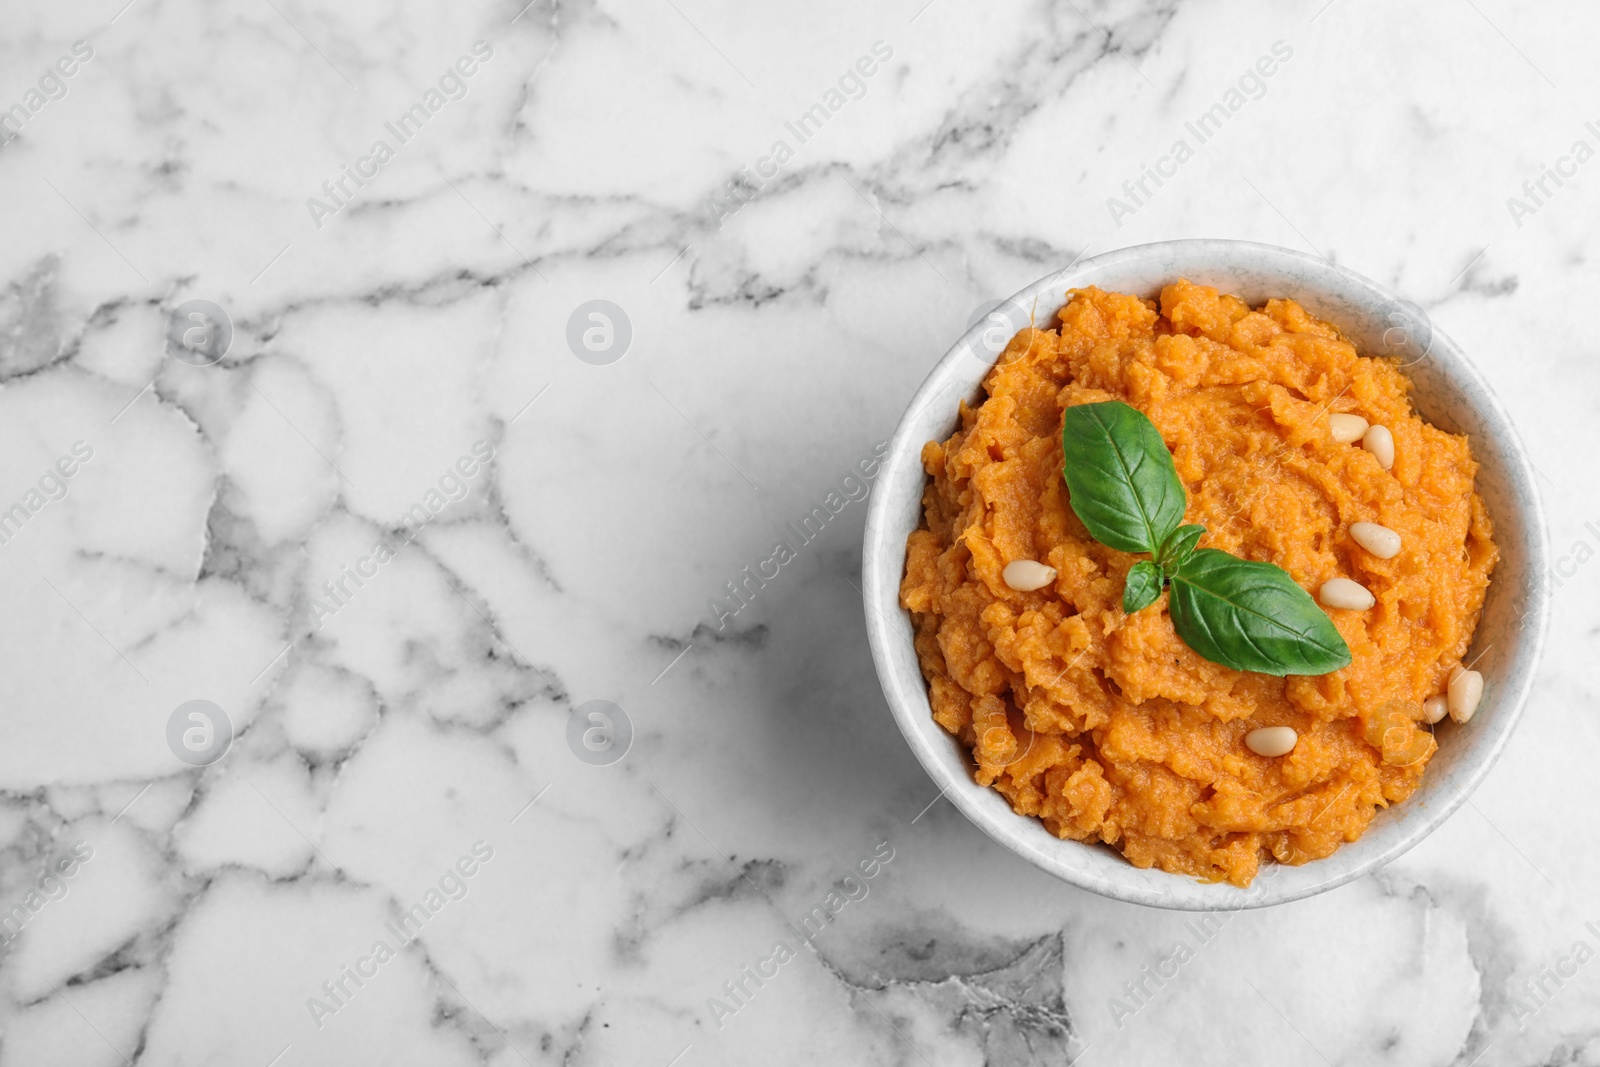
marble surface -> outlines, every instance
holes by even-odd
[[[1600,539],[1590,299],[1599,131],[1591,6],[1478,0],[1257,2],[823,3],[768,9],[725,2],[374,4],[31,0],[9,6],[0,40],[0,233],[0,630],[6,728],[0,762],[0,1065],[598,1064],[1511,1064],[1600,1062],[1594,679]],[[1380,873],[1304,903],[1206,920],[1116,904],[1059,884],[983,838],[933,790],[886,713],[865,644],[857,573],[868,461],[930,366],[983,306],[1088,252],[1185,235],[1246,238],[1314,251],[1411,297],[1477,361],[1520,427],[1546,487],[1558,573],[1549,653],[1524,725],[1483,789],[1427,842]],[[805,539],[787,532],[817,506],[830,516]]]

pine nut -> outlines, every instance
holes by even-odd
[[[1385,470],[1392,469],[1395,458],[1395,443],[1392,433],[1387,427],[1380,425],[1373,425],[1366,430],[1362,439],[1363,448],[1374,456],[1381,467]]]
[[[1448,709],[1448,698],[1442,694],[1429,697],[1423,703],[1423,720],[1429,724],[1436,724],[1444,718]]]
[[[1378,558],[1387,560],[1394,557],[1400,552],[1402,544],[1400,535],[1395,531],[1379,524],[1364,522],[1355,522],[1350,525],[1349,530],[1352,538],[1365,550]]]
[[[1472,718],[1481,699],[1483,688],[1483,675],[1475,670],[1467,670],[1458,666],[1451,672],[1447,689],[1448,712],[1452,720],[1458,723],[1466,723]]]
[[[1245,736],[1245,744],[1253,752],[1264,757],[1277,757],[1285,755],[1292,751],[1297,744],[1298,736],[1295,730],[1286,726],[1276,726],[1259,728],[1251,731]]]
[[[1371,592],[1363,586],[1349,578],[1337,577],[1327,581],[1319,588],[1318,599],[1323,606],[1329,608],[1364,611],[1374,606],[1375,598]]]
[[[1369,426],[1368,420],[1358,415],[1341,413],[1329,414],[1330,432],[1333,440],[1340,443],[1353,443],[1362,439]]]
[[[1057,573],[1055,569],[1032,560],[1016,560],[1007,564],[1003,571],[1003,579],[1011,589],[1019,591],[1034,591],[1049,585],[1055,580]]]

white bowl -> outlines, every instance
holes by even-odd
[[[1424,311],[1354,272],[1295,251],[1260,244],[1221,240],[1185,240],[1132,247],[1089,258],[1027,287],[966,333],[936,366],[908,405],[872,492],[865,533],[863,583],[869,641],[885,696],[902,733],[935,783],[964,815],[1000,844],[1066,882],[1118,900],[1172,909],[1209,910],[1268,906],[1321,893],[1373,871],[1408,850],[1444,821],[1482,781],[1507,743],[1528,695],[1544,640],[1548,611],[1546,531],[1534,476],[1515,431],[1481,375],[1452,341],[1432,328]],[[981,378],[1013,331],[1031,320],[1049,324],[1069,289],[1089,286],[1150,296],[1179,276],[1235,294],[1254,305],[1271,296],[1291,296],[1316,316],[1335,323],[1365,354],[1403,354],[1418,414],[1443,429],[1469,435],[1480,468],[1476,484],[1493,520],[1501,554],[1469,659],[1487,680],[1474,720],[1462,727],[1447,719],[1437,728],[1439,748],[1414,796],[1378,814],[1365,834],[1327,858],[1292,867],[1266,863],[1249,890],[1133,866],[1109,846],[1057,839],[1035,818],[1015,814],[997,790],[975,784],[969,753],[932,719],[927,690],[914,650],[911,618],[898,602],[908,536],[919,524],[926,476],[919,457],[925,441],[946,439],[956,427],[958,400],[979,398]]]

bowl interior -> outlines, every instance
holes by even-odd
[[[917,757],[953,803],[985,832],[1018,854],[1066,881],[1116,899],[1175,909],[1206,910],[1269,906],[1331,889],[1379,867],[1411,847],[1463,803],[1501,752],[1524,704],[1543,642],[1548,590],[1544,521],[1532,473],[1514,430],[1479,374],[1450,339],[1433,328],[1425,312],[1350,271],[1291,250],[1243,242],[1196,240],[1140,246],[1097,256],[1036,282],[1000,305],[955,344],[919,389],[897,431],[871,499],[863,556],[866,617],[875,661],[890,708]],[[1442,429],[1468,435],[1480,467],[1476,484],[1492,518],[1501,554],[1469,659],[1485,675],[1485,694],[1473,721],[1462,727],[1447,719],[1436,728],[1440,746],[1416,795],[1379,815],[1364,836],[1325,859],[1294,867],[1266,864],[1249,890],[1134,867],[1110,848],[1057,839],[1035,819],[1015,814],[1000,793],[974,783],[968,753],[932,719],[927,692],[914,652],[910,616],[897,602],[907,537],[920,523],[925,475],[920,462],[921,445],[953,433],[959,400],[980,397],[982,377],[1013,332],[1031,321],[1047,326],[1070,289],[1090,286],[1150,296],[1179,276],[1235,294],[1253,305],[1272,297],[1293,297],[1316,316],[1335,323],[1365,354],[1399,355],[1414,385],[1412,401],[1421,416]]]

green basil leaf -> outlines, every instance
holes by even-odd
[[[1155,553],[1182,521],[1187,500],[1171,456],[1156,428],[1144,414],[1119,400],[1068,407],[1065,411],[1062,434],[1065,476],[1072,508],[1096,540],[1120,551]]]
[[[1178,636],[1204,658],[1231,668],[1281,676],[1288,674],[1319,675],[1350,665],[1351,652],[1326,613],[1284,570],[1270,563],[1243,560],[1216,549],[1198,549],[1185,561],[1172,581],[1170,612]]]
[[[1130,615],[1143,609],[1156,601],[1159,597],[1163,583],[1162,573],[1152,561],[1145,560],[1137,563],[1130,569],[1126,580],[1123,601],[1123,611]]]
[[[1158,555],[1158,564],[1166,576],[1170,577],[1176,573],[1186,559],[1192,554],[1199,539],[1206,531],[1204,526],[1190,524],[1178,527],[1165,541]]]

